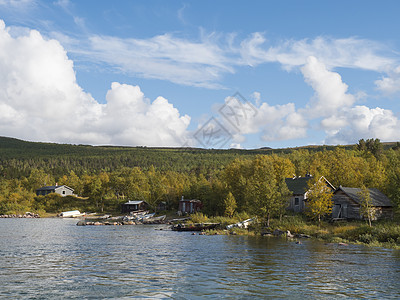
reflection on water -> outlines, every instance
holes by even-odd
[[[296,298],[317,299],[343,297],[377,299],[400,298],[400,252],[389,249],[331,245],[313,241],[305,241],[300,245],[282,239],[272,238],[229,236],[202,236],[162,230],[163,226],[96,226],[78,227],[75,220],[51,219],[0,219],[0,260],[2,268],[0,274],[0,297],[47,298],[169,298],[177,299],[218,298],[238,299],[257,298]]]

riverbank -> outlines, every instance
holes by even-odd
[[[226,225],[232,224],[238,222],[238,218],[223,218],[221,217],[209,218],[201,214],[192,216],[192,220],[199,222],[217,222],[221,223],[220,229],[207,231],[207,234],[212,235],[216,234],[262,236],[268,235],[285,237],[290,239],[299,240],[307,237],[323,241],[327,243],[348,244],[360,244],[375,247],[382,247],[396,249],[400,249],[400,224],[398,220],[389,220],[373,222],[373,226],[369,227],[366,222],[360,221],[345,221],[333,223],[325,222],[318,223],[308,220],[303,216],[299,215],[289,216],[284,216],[281,220],[277,219],[272,219],[268,228],[259,223],[255,223],[246,228],[233,228],[227,231]]]
[[[323,222],[320,224],[306,220],[303,216],[287,216],[281,220],[274,220],[271,224],[271,229],[277,229],[285,231],[289,231],[293,234],[305,234],[310,236],[315,239],[322,240],[329,243],[346,243],[361,244],[369,246],[400,249],[400,226],[398,220],[392,220],[378,221],[374,222],[372,227],[368,226],[366,222],[362,221],[345,221],[333,223]]]

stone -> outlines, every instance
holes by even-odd
[[[273,232],[273,235],[276,236],[280,236],[284,234],[285,234],[285,232],[281,230],[277,229],[276,228]]]
[[[85,221],[81,220],[77,222],[79,223],[75,224],[78,226],[86,226],[86,225]]]

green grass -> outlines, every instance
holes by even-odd
[[[340,242],[360,244],[391,248],[400,248],[400,225],[398,221],[380,221],[374,222],[372,227],[369,227],[364,221],[357,221],[338,223],[334,223],[322,222],[320,225],[314,222],[309,221],[305,217],[298,215],[293,216],[287,216],[279,220],[275,219],[271,221],[270,231],[277,229],[285,231],[288,230],[292,233],[297,234],[306,234],[318,239],[328,242],[338,243]]]
[[[334,223],[322,222],[319,224],[314,221],[310,221],[305,217],[301,215],[289,215],[278,219],[272,219],[268,231],[272,232],[276,229],[284,231],[288,230],[293,234],[305,234],[317,239],[332,243],[346,243],[361,244],[376,247],[382,247],[400,249],[400,223],[396,220],[374,222],[371,228],[363,221],[355,221]],[[252,217],[246,214],[235,214],[232,218],[226,217],[209,217],[201,213],[192,214],[189,223],[221,223],[220,229],[210,230],[205,233],[209,235],[220,234],[229,235],[229,234],[240,235],[250,235],[252,236],[259,235],[266,230],[261,223],[253,223],[248,229],[236,228],[229,230],[225,229],[227,225],[236,223]]]

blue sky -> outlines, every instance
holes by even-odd
[[[400,93],[400,40],[398,36],[400,3],[395,1],[195,1],[73,1],[0,0],[0,123],[0,135],[30,140],[79,144],[149,146],[195,146],[211,148],[231,148],[287,147],[314,144],[342,144],[355,143],[361,138],[379,138],[384,141],[400,141],[399,97]]]

